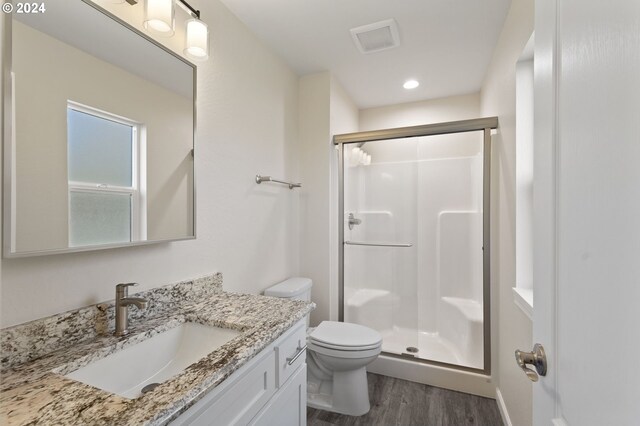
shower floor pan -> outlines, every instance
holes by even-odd
[[[435,333],[421,332],[414,329],[398,328],[392,330],[382,331],[383,340],[382,351],[398,355],[411,356],[421,359],[474,368],[483,368],[482,354],[479,354],[478,360],[468,360],[461,356],[460,352],[451,342]],[[419,351],[413,352],[410,348],[414,348]]]

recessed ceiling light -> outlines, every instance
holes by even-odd
[[[403,85],[404,88],[407,89],[414,89],[418,87],[420,83],[418,81],[414,80],[407,80]]]

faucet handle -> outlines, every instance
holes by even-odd
[[[137,283],[132,282],[133,283],[120,283],[116,285],[117,290],[118,289],[122,289],[127,288],[131,286],[136,286],[140,285]]]
[[[116,285],[116,292],[117,298],[119,294],[122,297],[126,297],[128,293],[128,287],[134,286],[138,286],[140,284],[136,283],[120,283]]]

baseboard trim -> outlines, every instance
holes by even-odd
[[[499,410],[505,426],[513,426],[512,422],[511,422],[507,408],[504,400],[500,390],[499,388],[496,388],[496,398]]]
[[[490,398],[496,398],[495,392],[496,388],[490,377],[481,374],[413,361],[381,354],[374,362],[367,367],[367,371],[387,376],[424,384]]]

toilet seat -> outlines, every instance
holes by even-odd
[[[307,348],[309,351],[337,358],[348,359],[355,359],[375,357],[381,353],[381,345],[372,348],[359,350],[353,350],[355,349],[348,350],[334,349],[319,345],[315,342],[309,340],[307,343]]]
[[[382,336],[376,331],[367,327],[357,324],[329,321],[323,321],[321,324],[308,334],[308,340],[320,346],[330,349],[346,351],[358,351],[372,349],[380,346],[382,341]]]

